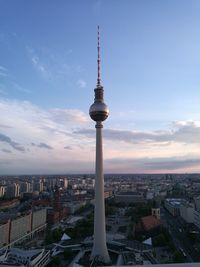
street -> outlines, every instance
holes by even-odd
[[[187,262],[194,262],[200,261],[200,256],[199,254],[194,247],[191,241],[188,237],[185,231],[180,223],[177,218],[177,217],[172,216],[166,209],[162,207],[161,210],[161,220],[163,224],[168,230],[173,240],[174,244],[179,251],[184,255]]]

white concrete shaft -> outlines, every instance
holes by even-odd
[[[110,258],[108,252],[106,242],[106,238],[105,217],[105,212],[104,191],[104,184],[103,163],[103,158],[102,137],[102,127],[103,127],[102,123],[98,122],[97,121],[96,128],[96,167],[95,188],[95,204],[94,225],[94,240],[92,252],[91,257],[93,259],[98,256],[100,260],[106,263],[110,263]]]

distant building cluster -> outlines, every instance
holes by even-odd
[[[34,195],[37,195],[42,192],[46,191],[50,188],[54,188],[56,185],[60,188],[67,188],[68,186],[68,180],[65,178],[61,178],[57,179],[57,178],[48,179],[41,177],[37,177],[33,176],[35,177],[23,177],[17,178],[19,177],[13,177],[9,179],[2,179],[0,182],[0,198],[10,199],[15,198],[23,197],[31,193]]]
[[[22,197],[24,193],[29,193],[33,192],[38,193],[43,191],[44,190],[43,183],[42,181],[34,181],[33,183],[27,182],[20,182],[11,184],[1,185],[0,188],[0,197],[4,197],[7,199]]]

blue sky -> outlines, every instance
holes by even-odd
[[[200,172],[200,122],[199,118],[200,110],[199,99],[200,71],[200,2],[192,0],[188,1],[180,0],[157,1],[151,0],[126,1],[118,0],[54,1],[0,0],[0,113],[0,174],[31,173],[73,173],[94,171],[94,125],[88,116],[88,110],[93,101],[93,90],[96,84],[97,68],[96,63],[97,27],[99,23],[101,34],[101,74],[105,92],[105,100],[110,109],[110,116],[104,126],[104,144],[105,172]]]

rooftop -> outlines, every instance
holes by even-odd
[[[146,216],[141,219],[143,226],[145,231],[149,231],[156,228],[160,226],[161,224],[160,220],[155,217],[151,215],[150,216]]]

